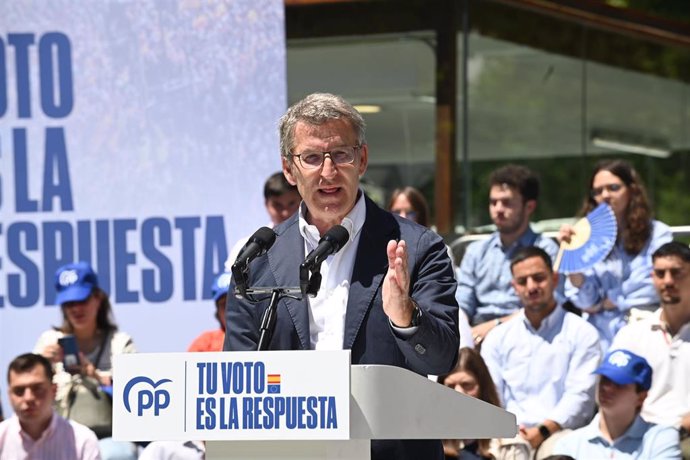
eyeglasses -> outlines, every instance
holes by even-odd
[[[339,147],[330,151],[320,152],[304,152],[300,154],[291,154],[291,156],[298,158],[302,167],[306,169],[313,169],[320,168],[323,164],[327,155],[330,157],[332,162],[336,165],[353,164],[357,151],[363,146],[359,145],[356,145],[351,147]]]
[[[621,190],[624,186],[623,184],[610,184],[599,187],[593,188],[590,193],[593,198],[599,196],[604,192],[602,191],[606,190],[609,192],[617,192]]]

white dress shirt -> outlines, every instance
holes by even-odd
[[[349,231],[349,241],[335,254],[329,256],[322,264],[320,270],[322,277],[322,283],[316,297],[308,299],[309,306],[310,336],[311,349],[318,350],[343,350],[345,320],[351,279],[361,232],[366,216],[366,206],[363,193],[360,189],[359,197],[354,207],[340,224]],[[305,218],[306,207],[303,201],[299,211],[299,230],[305,242],[305,256],[317,247],[321,236],[316,226],[308,224]]]

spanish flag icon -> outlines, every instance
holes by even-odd
[[[281,375],[279,374],[267,374],[268,392],[270,394],[276,394],[280,393]]]

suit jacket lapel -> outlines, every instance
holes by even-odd
[[[343,349],[351,349],[354,343],[362,323],[381,285],[388,266],[388,262],[385,249],[389,239],[399,239],[399,234],[394,219],[365,196],[366,204],[366,219],[360,237],[351,280],[345,323]]]
[[[304,241],[299,231],[299,223],[296,213],[292,218],[276,229],[278,235],[275,250],[269,251],[269,264],[277,286],[294,287],[299,287],[299,267],[304,259]],[[283,299],[289,313],[303,349],[310,350],[310,336],[308,307],[306,299],[301,301],[289,298]]]

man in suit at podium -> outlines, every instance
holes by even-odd
[[[352,364],[384,364],[402,367],[421,374],[444,374],[451,370],[456,360],[459,342],[458,325],[458,308],[454,295],[456,287],[452,266],[442,239],[435,233],[411,221],[385,212],[364,195],[359,183],[367,168],[368,154],[363,117],[340,96],[318,93],[310,95],[293,105],[280,120],[280,138],[283,172],[290,183],[297,185],[303,201],[297,213],[274,229],[277,235],[276,242],[265,257],[260,257],[250,264],[249,286],[299,286],[299,267],[306,255],[316,248],[321,237],[336,224],[348,229],[349,239],[337,253],[328,257],[321,266],[322,282],[317,296],[302,300],[282,298],[277,309],[277,323],[269,350],[318,350],[351,349]],[[261,316],[269,301],[255,304],[229,296],[227,310],[227,331],[224,349],[234,351],[256,350],[260,336],[259,327]],[[372,459],[443,459],[441,441],[427,440],[402,441],[372,441]]]

